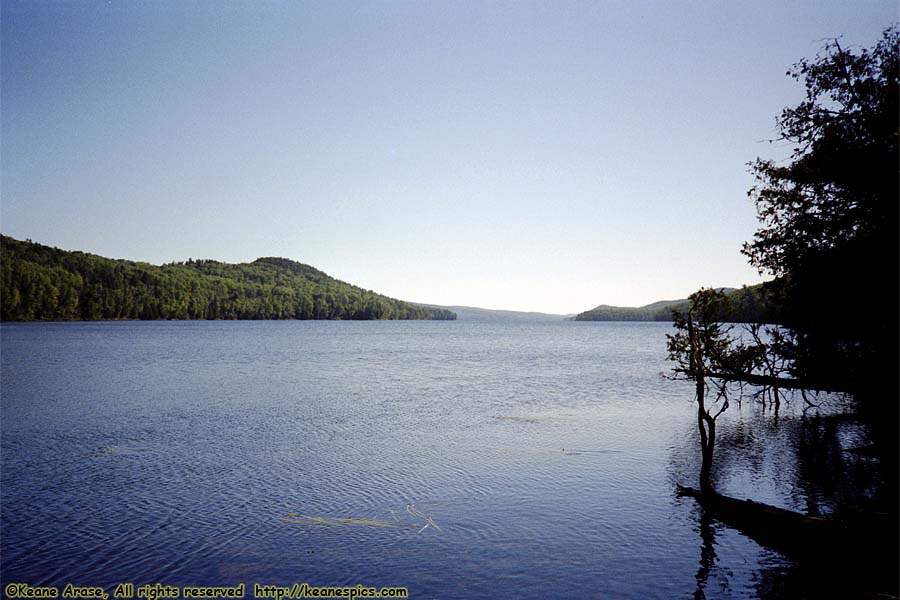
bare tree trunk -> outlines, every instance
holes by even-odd
[[[702,493],[715,493],[710,478],[712,464],[715,439],[715,422],[705,409],[705,382],[701,377],[697,382],[698,412],[698,427],[700,432],[701,444],[701,454],[702,460],[699,480]]]
[[[715,494],[710,478],[715,440],[715,419],[710,415],[705,406],[706,387],[705,380],[705,369],[703,360],[701,344],[698,333],[694,327],[692,319],[689,314],[687,326],[690,343],[690,371],[696,382],[696,391],[698,406],[698,426],[701,443],[701,453],[700,488],[703,493]]]

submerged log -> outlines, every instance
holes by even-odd
[[[729,373],[707,372],[706,377],[719,379],[725,381],[742,382],[760,386],[767,386],[778,389],[811,390],[829,392],[853,392],[849,387],[801,379],[771,376],[747,373]]]
[[[678,485],[677,495],[695,498],[708,515],[736,529],[761,545],[777,551],[811,570],[815,577],[836,587],[820,597],[848,598],[853,597],[897,599],[900,588],[898,547],[897,542],[898,521],[897,514],[869,513],[845,515],[838,519],[828,519],[813,517],[750,500],[737,499],[713,492],[709,493]]]
[[[839,521],[814,517],[750,500],[743,500],[722,495],[715,492],[707,493],[689,487],[677,486],[677,495],[695,498],[713,517],[734,528],[763,545],[792,556],[825,554],[846,546],[852,536],[849,528]]]

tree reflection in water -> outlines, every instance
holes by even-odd
[[[716,458],[711,475],[712,482],[721,493],[740,498],[747,498],[820,517],[843,518],[863,512],[897,512],[890,509],[891,494],[882,489],[883,474],[878,460],[857,449],[869,443],[868,429],[853,416],[843,411],[839,402],[833,401],[830,407],[804,411],[797,405],[783,406],[779,416],[747,403],[724,419],[719,429]],[[818,597],[829,598],[862,596],[866,591],[890,591],[897,594],[897,547],[881,549],[860,559],[858,549],[849,548],[842,555],[813,560],[802,557],[785,557],[774,551],[762,549],[758,569],[753,575],[755,594],[763,599]],[[724,527],[696,505],[690,514],[700,538],[700,551],[695,598],[728,597],[728,555],[717,541],[717,531]],[[699,471],[700,456],[696,428],[692,427],[671,447],[670,476],[673,483],[693,485]]]
[[[705,589],[707,585],[710,574],[716,562],[715,532],[713,520],[708,512],[701,509],[699,511],[699,532],[701,540],[700,557],[700,564],[696,575],[697,587],[694,596],[695,600],[706,600]],[[725,585],[727,588],[727,580],[724,580]]]

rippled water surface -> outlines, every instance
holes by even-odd
[[[186,585],[285,584],[406,586],[413,598],[688,598],[700,587],[707,597],[755,597],[791,564],[728,528],[701,523],[694,502],[673,497],[674,482],[695,484],[697,443],[690,385],[664,380],[666,323],[576,323],[492,324],[457,322],[147,322],[2,325],[2,578],[5,583],[111,585],[122,582]],[[797,483],[788,444],[764,429],[735,407],[723,429],[745,448],[719,479],[725,490],[801,510],[828,509],[828,495]],[[716,561],[702,562],[713,536]],[[791,431],[789,415],[779,431]]]

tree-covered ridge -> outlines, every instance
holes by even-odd
[[[159,266],[123,260],[115,260],[80,252],[72,252],[0,235],[0,321],[155,319],[328,319],[362,320],[381,319],[455,319],[456,315],[449,311],[418,306],[388,297],[339,281],[312,267],[283,258],[261,258],[251,263],[229,264],[211,260],[192,260]]]
[[[745,286],[739,289],[722,289],[728,301],[724,305],[721,320],[736,323],[780,323],[780,299],[782,282],[777,281],[751,286]],[[689,299],[656,302],[642,307],[621,307],[602,305],[576,315],[572,320],[581,321],[673,321],[673,311],[685,315],[690,305]]]

